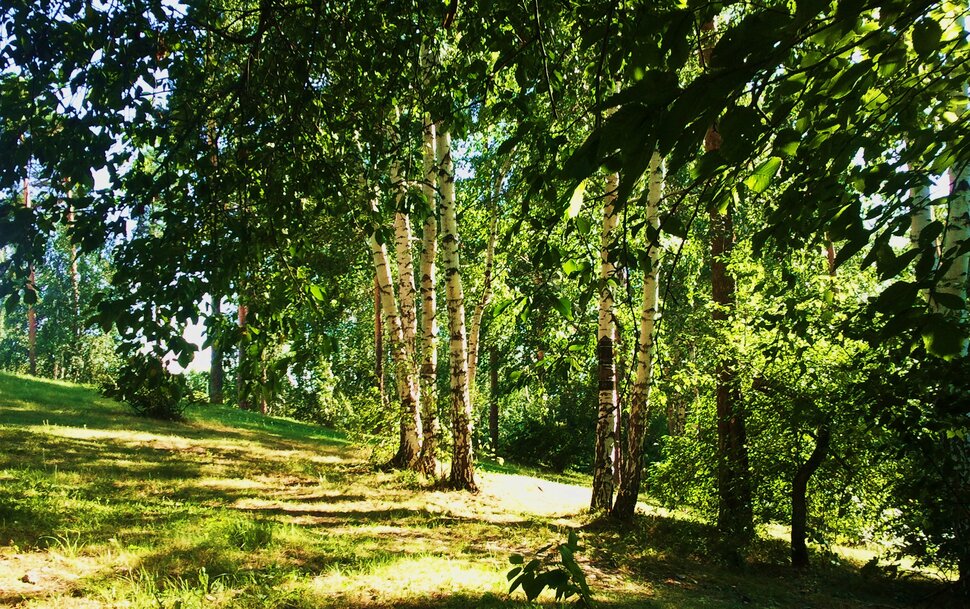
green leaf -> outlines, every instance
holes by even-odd
[[[509,563],[516,565],[520,565],[524,564],[524,557],[520,554],[512,554],[509,558]]]
[[[952,310],[963,310],[967,307],[964,301],[961,297],[953,294],[942,292],[933,293],[933,300],[940,305]]]
[[[311,284],[309,288],[309,292],[316,301],[321,302],[324,300],[324,293],[321,287],[315,284]]]
[[[763,193],[769,186],[781,167],[782,161],[781,157],[773,156],[762,163],[749,177],[744,180],[744,184],[752,191],[756,193]]]
[[[522,588],[530,602],[539,596],[545,587],[545,583],[542,581],[534,578],[530,578],[522,582]]]
[[[936,52],[940,49],[940,44],[943,32],[939,24],[931,18],[927,18],[915,25],[912,35],[913,48],[919,56],[926,57]]]
[[[962,352],[964,342],[966,338],[955,324],[948,322],[941,317],[931,319],[923,328],[921,332],[925,348],[929,354],[946,359],[951,359]]]
[[[888,286],[875,300],[873,305],[876,311],[887,314],[896,314],[913,306],[918,290],[914,283],[901,281]]]
[[[573,313],[571,301],[563,296],[553,302],[553,305],[560,314],[568,320],[573,321]]]
[[[507,580],[511,581],[513,579],[520,573],[522,572],[522,568],[521,566],[517,566],[508,572],[507,576]]]
[[[577,217],[582,207],[586,186],[586,180],[584,179],[577,185],[572,194],[567,211],[567,217],[571,219]]]
[[[562,268],[564,273],[567,277],[571,276],[581,270],[581,266],[574,259],[568,259],[562,263]]]

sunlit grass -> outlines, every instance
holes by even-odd
[[[569,530],[582,529],[585,548],[579,558],[599,602],[614,607],[725,608],[747,606],[788,607],[792,598],[818,608],[890,606],[912,592],[894,583],[878,582],[883,589],[848,593],[861,583],[853,568],[828,566],[796,579],[783,567],[785,547],[767,536],[761,556],[767,567],[740,574],[721,569],[710,557],[712,532],[701,520],[647,506],[637,522],[621,527],[595,520],[587,513],[589,478],[572,474],[553,476],[507,464],[486,464],[480,469],[480,494],[445,491],[407,472],[379,472],[368,461],[369,450],[355,447],[337,433],[299,422],[268,418],[226,407],[190,408],[186,423],[165,423],[136,418],[123,407],[84,387],[0,374],[0,605],[28,608],[169,608],[472,607],[527,606],[520,594],[508,597],[506,575],[510,553],[530,554],[538,548],[564,540]]]

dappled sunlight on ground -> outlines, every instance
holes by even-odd
[[[191,608],[258,607],[317,608],[321,607],[510,607],[506,577],[509,554],[553,556],[569,530],[581,530],[584,548],[577,558],[599,600],[624,608],[738,608],[739,598],[754,597],[779,608],[791,585],[774,575],[741,593],[737,581],[709,563],[711,526],[688,516],[641,503],[638,520],[623,527],[587,515],[589,487],[512,473],[512,467],[478,473],[479,494],[449,491],[409,473],[376,471],[366,451],[323,429],[221,407],[192,410],[187,423],[160,423],[130,416],[124,409],[82,388],[0,375],[0,381],[30,392],[30,401],[0,390],[0,607],[106,609],[113,607]],[[814,592],[811,607],[857,609],[874,606],[870,601],[821,602]],[[766,536],[777,545],[778,531]]]

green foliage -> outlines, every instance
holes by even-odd
[[[529,601],[533,601],[547,588],[555,591],[555,601],[567,600],[573,596],[578,596],[581,604],[588,609],[592,606],[591,593],[584,573],[574,557],[581,549],[578,536],[574,531],[570,531],[566,542],[557,546],[558,560],[553,559],[554,554],[546,552],[553,546],[542,547],[533,554],[537,557],[527,562],[522,554],[512,554],[508,560],[514,567],[507,573],[507,578],[511,583],[509,590],[510,594],[521,587]]]
[[[225,532],[227,541],[232,547],[247,551],[259,550],[268,547],[274,540],[274,523],[266,521],[239,520],[231,522],[226,528]]]
[[[102,387],[103,395],[125,402],[140,416],[157,419],[175,421],[182,419],[185,406],[183,399],[188,393],[188,388],[184,378],[168,371],[159,359],[146,354],[136,354],[129,357],[125,364],[119,370],[117,380],[113,383]]]

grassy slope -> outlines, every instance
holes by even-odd
[[[650,510],[629,527],[618,528],[591,521],[582,512],[589,498],[586,488],[515,473],[513,468],[494,466],[480,476],[484,491],[479,496],[430,490],[408,473],[382,474],[369,465],[365,451],[320,428],[223,408],[193,409],[186,424],[161,423],[132,417],[123,407],[79,386],[0,374],[0,607],[181,607],[411,607],[524,606],[519,592],[510,601],[504,577],[508,555],[564,539],[569,528],[581,528],[586,551],[581,558],[598,601],[604,606],[658,608],[799,607],[828,608],[898,607],[936,594],[928,582],[863,581],[853,565],[827,566],[795,578],[784,566],[786,548],[779,542],[762,541],[757,565],[740,574],[724,570],[708,559],[711,532],[705,525]]]

